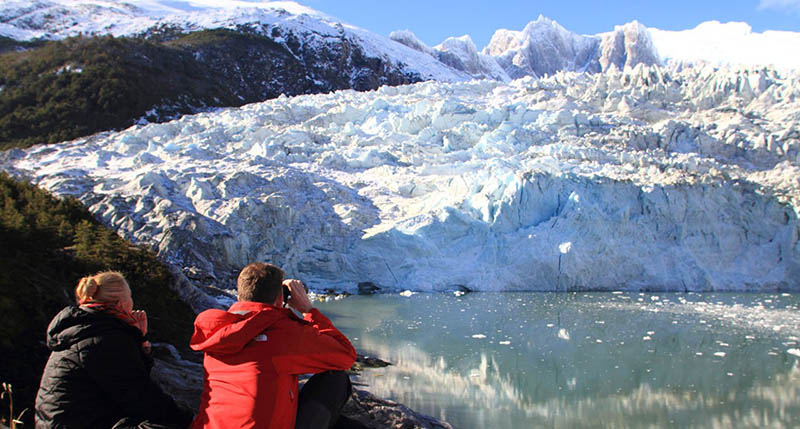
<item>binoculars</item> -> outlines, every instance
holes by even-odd
[[[286,285],[282,285],[283,293],[283,302],[284,306],[286,306],[291,298],[291,291]],[[308,287],[304,284],[303,283],[303,287],[306,292],[308,292]]]

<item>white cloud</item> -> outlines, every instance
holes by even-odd
[[[760,0],[758,8],[760,10],[766,9],[770,9],[793,12],[800,14],[800,0]]]

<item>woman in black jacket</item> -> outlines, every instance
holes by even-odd
[[[134,311],[130,288],[122,275],[115,272],[105,272],[81,279],[75,291],[79,306],[67,307],[54,317],[48,328],[47,343],[52,352],[46,365],[37,396],[35,420],[37,428],[145,428],[149,427],[168,428],[186,427],[191,421],[191,413],[180,409],[149,377],[152,361],[149,355],[149,344],[146,340],[147,320],[143,311]]]

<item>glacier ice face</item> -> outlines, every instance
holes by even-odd
[[[679,72],[642,66],[596,74],[558,73],[546,79],[520,79],[512,82],[424,83],[363,93],[348,91],[275,100],[92,136],[81,140],[0,154],[1,167],[58,194],[79,197],[95,214],[125,237],[151,245],[169,262],[216,277],[221,286],[231,287],[238,268],[254,260],[273,261],[314,287],[355,291],[358,282],[370,282],[391,290],[574,290],[578,289],[723,290],[800,290],[800,133],[800,76],[767,69],[687,69]]]

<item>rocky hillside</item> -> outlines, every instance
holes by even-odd
[[[198,32],[154,36],[150,38],[76,37],[32,47],[6,40],[7,52],[0,57],[0,149],[67,140],[105,130],[126,128],[136,123],[157,122],[218,107],[236,106],[277,97],[326,92],[344,89],[371,90],[383,85],[395,85],[419,81],[421,77],[378,59],[367,57],[361,48],[344,38],[321,48],[312,48],[293,35],[287,35],[284,43],[276,43],[274,39],[254,32],[226,30],[207,30]]]
[[[95,272],[109,269],[122,271],[130,283],[136,307],[146,310],[149,316],[151,339],[155,342],[169,342],[182,352],[189,352],[188,343],[193,327],[194,312],[179,296],[175,289],[178,285],[167,267],[157,260],[151,251],[132,245],[101,225],[76,199],[58,199],[31,185],[13,180],[4,173],[0,173],[0,290],[0,372],[3,381],[14,385],[16,410],[31,408],[43,369],[49,353],[43,342],[45,331],[51,319],[61,308],[74,302],[73,291],[78,279]],[[30,422],[32,414],[28,413],[26,427],[34,427]]]

